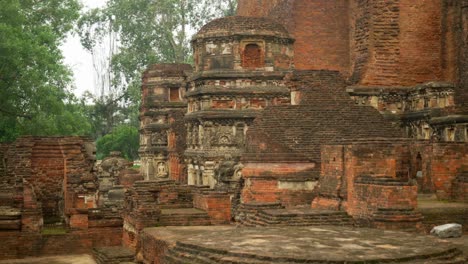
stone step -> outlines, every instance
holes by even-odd
[[[284,207],[279,203],[262,203],[254,202],[252,203],[244,203],[240,204],[237,210],[237,214],[236,221],[245,226],[255,226],[260,224],[249,223],[249,219],[253,219],[256,218],[259,213],[264,210],[271,209],[283,209]]]
[[[249,256],[242,256],[242,254],[239,256],[229,254],[229,252],[219,252],[215,250],[193,247],[189,245],[182,245],[178,243],[177,246],[170,250],[168,256],[171,258],[179,262],[172,262],[175,263],[185,263],[208,264],[222,263],[237,264],[265,264],[272,263],[271,260],[266,260],[256,259],[255,256],[253,258]],[[289,263],[281,261],[282,262],[274,262],[277,263]]]
[[[181,243],[177,243],[175,247],[167,251],[165,258],[165,263],[174,264],[190,263],[199,264],[227,263],[230,264],[257,264],[278,263],[282,264],[303,263],[332,263],[326,260],[318,260],[294,259],[294,257],[278,258],[265,257],[260,255],[256,255],[232,252],[225,250],[206,248],[194,245]],[[429,254],[416,257],[412,257],[408,259],[394,260],[399,263],[404,263],[421,264],[425,263],[438,264],[459,264],[466,263],[466,260],[460,250],[455,249],[433,255]],[[368,263],[381,263],[376,260]],[[384,263],[395,263],[387,260]],[[346,263],[338,261],[333,263]]]
[[[306,208],[302,209],[273,209],[261,210],[256,214],[246,215],[246,218],[240,223],[246,226],[270,226],[274,225],[281,226],[292,226],[325,225],[353,226],[354,222],[345,212],[324,210],[318,210]]]
[[[170,209],[187,208],[193,208],[193,202],[186,202],[186,203],[168,204],[161,204],[159,207],[162,209]]]
[[[159,226],[183,226],[206,225],[211,225],[211,219],[205,211],[199,209],[191,208],[179,208],[175,209],[165,209],[161,210],[161,214],[159,220]]]
[[[93,256],[98,264],[115,264],[130,263],[134,263],[134,252],[128,248],[124,247],[114,246],[116,247],[101,247],[93,249]]]
[[[184,248],[179,248],[175,247],[175,248],[169,250],[165,257],[165,260],[169,263],[179,263],[183,264],[185,263],[204,264],[208,264],[217,263],[217,262],[210,259],[210,258],[206,257],[200,252]]]
[[[415,260],[411,263],[418,264],[424,264],[428,263],[435,264],[466,264],[468,261],[463,254],[462,250],[455,249],[448,252],[444,252],[441,254],[429,257],[426,259]]]

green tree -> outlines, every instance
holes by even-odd
[[[102,159],[110,154],[111,151],[120,151],[125,158],[129,160],[134,160],[138,158],[139,138],[139,134],[138,129],[133,126],[125,125],[119,125],[110,133],[100,138],[96,142],[97,151],[96,155],[97,159]]]
[[[191,62],[190,36],[204,24],[213,18],[234,14],[237,4],[237,0],[109,0],[104,8],[90,10],[81,17],[78,24],[80,37],[83,47],[93,55],[95,68],[99,82],[100,94],[95,96],[90,96],[93,103],[91,111],[94,135],[99,137],[108,133],[115,127],[123,124],[138,127],[141,79],[141,73],[149,65],[156,63]],[[107,144],[97,144],[98,153],[109,153],[99,149],[110,144],[111,138],[105,136]]]
[[[63,63],[63,59],[59,46],[79,16],[80,4],[75,0],[50,0],[46,1],[24,0],[0,0],[0,141],[10,141],[23,134],[43,135],[84,133],[85,126],[75,123],[83,121],[76,98],[70,97],[70,86],[71,74],[69,70]]]

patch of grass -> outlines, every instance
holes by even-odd
[[[138,169],[142,166],[140,165],[134,165],[130,168],[134,169]]]
[[[45,227],[44,229],[43,227],[42,234],[45,235],[60,235],[67,234],[67,229],[63,227]]]

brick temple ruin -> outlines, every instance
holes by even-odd
[[[22,137],[13,143],[0,146],[0,259],[55,254],[93,252],[99,264],[135,261],[146,263],[190,263],[194,258],[201,263],[282,263],[283,256],[265,246],[265,255],[250,248],[229,251],[220,239],[243,239],[250,236],[267,237],[287,233],[285,226],[311,240],[314,231],[310,226],[338,226],[330,234],[345,233],[356,227],[426,233],[435,225],[453,222],[462,223],[466,234],[468,222],[468,0],[338,0],[239,0],[237,16],[216,19],[203,26],[192,39],[194,64],[151,64],[142,76],[142,100],[140,120],[140,146],[141,168],[136,170],[116,152],[97,164],[94,159],[94,148],[90,139],[83,137]],[[413,241],[407,247],[427,246],[427,254],[397,255],[394,259],[404,263],[464,263],[460,250],[449,245],[437,247]],[[297,254],[291,262],[323,263],[320,256]],[[58,227],[68,230],[65,234],[47,234],[43,232]],[[185,228],[154,228],[162,226],[189,226]],[[267,227],[266,231],[256,231],[257,226]],[[369,254],[367,261],[378,261]],[[292,238],[284,234],[285,241]]]

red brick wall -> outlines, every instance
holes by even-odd
[[[468,182],[466,182],[458,180],[459,181],[455,181],[452,186],[452,196],[451,198],[456,201],[467,203],[468,203]]]
[[[360,82],[365,85],[394,85],[398,83],[399,57],[400,52],[399,41],[399,36],[400,32],[399,25],[399,0],[376,0],[369,3],[370,12],[364,14],[371,17],[364,17],[361,19],[369,19],[369,23],[365,30],[369,30],[369,55],[365,73]]]
[[[296,69],[305,70],[313,69],[318,70],[324,69],[333,70],[337,70],[348,76],[349,62],[349,30],[348,7],[348,1],[344,0],[328,1],[330,0],[296,0],[292,1],[284,0],[265,0],[261,1],[253,0],[240,0],[238,7],[238,15],[249,16],[267,16],[280,22],[288,29],[292,37],[296,39],[294,46],[295,52],[295,58],[294,60]]]
[[[434,186],[435,193],[439,199],[450,199],[452,196],[452,185],[454,180],[462,165],[468,166],[468,145],[461,143],[434,143],[433,147],[433,151],[431,159],[431,175]]]
[[[45,138],[41,140],[38,140],[32,150],[31,164],[33,177],[29,180],[33,185],[38,199],[42,202],[42,209],[45,217],[50,216],[59,216],[59,211],[58,204],[62,197],[62,186],[64,178],[64,158],[59,141],[55,138]]]
[[[141,246],[138,251],[140,251],[138,255],[142,257],[138,260],[144,263],[155,264],[160,264],[167,263],[164,261],[164,257],[168,249],[174,246],[169,244],[163,240],[159,240],[149,232],[142,232],[141,239]]]
[[[371,6],[368,0],[357,0],[355,1],[350,1],[349,17],[350,21],[349,25],[350,29],[350,78],[353,83],[359,82],[362,79],[365,72],[367,63],[370,58],[370,34],[371,12]]]
[[[19,232],[0,232],[0,260],[5,259],[22,258],[30,256],[64,255],[88,253],[89,255],[94,247],[117,246],[121,244],[121,240],[122,228],[95,228],[88,231],[75,231],[64,234],[56,235],[43,235],[39,233]]]
[[[423,1],[405,0],[399,0],[400,14],[400,59],[399,68],[401,69],[399,79],[401,85],[412,85],[429,81],[442,79],[441,59],[442,51],[441,29],[442,7],[442,1],[438,0],[427,0]]]
[[[238,0],[238,4],[237,15],[242,16],[261,17],[268,16],[268,15],[273,8],[285,0]]]
[[[244,182],[244,187],[241,194],[241,199],[243,203],[259,202],[264,203],[278,202],[287,207],[302,205],[309,205],[315,196],[312,190],[299,189],[295,190],[284,188],[280,188],[279,182],[292,179],[300,184],[301,180],[304,182],[309,179],[303,177],[308,174],[307,172],[314,168],[316,164],[310,163],[246,163],[242,171]],[[305,174],[300,176],[294,176],[298,174]]]
[[[193,203],[195,208],[201,209],[207,212],[211,219],[211,224],[226,224],[230,222],[231,218],[231,202],[229,193],[207,192],[205,193],[201,192],[199,193],[195,193],[193,199]]]
[[[373,213],[377,211],[378,208],[417,208],[417,186],[389,186],[365,184],[355,184],[351,193],[348,197],[348,209],[347,211],[351,216],[359,218],[367,218],[371,217]]]
[[[468,1],[464,0],[461,5],[462,5],[461,11],[461,17],[459,20],[458,26],[455,28],[459,28],[461,33],[458,37],[458,42],[460,46],[458,55],[459,69],[459,88],[457,92],[457,103],[463,104],[468,107]]]
[[[463,143],[432,143],[421,141],[411,143],[411,177],[417,181],[418,185],[418,191],[422,193],[435,193],[439,199],[450,199],[457,196],[453,192],[457,191],[452,188],[459,188],[453,185],[457,174],[460,173],[463,166],[468,166],[468,147]],[[422,173],[422,178],[416,177],[416,158],[420,154],[422,163],[421,169]]]
[[[432,167],[431,163],[432,159],[432,145],[422,141],[420,142],[416,142],[411,145],[411,169],[410,178],[415,179],[418,185],[418,192],[423,193],[434,193],[434,186],[432,182],[432,178],[431,171]],[[421,157],[421,165],[422,178],[416,176],[418,169],[417,159],[418,155]]]
[[[350,1],[302,0],[265,1],[247,0],[240,0],[238,14],[250,16],[268,16],[285,25],[295,39],[295,65],[297,69],[320,69],[337,70],[346,76],[350,76],[352,82],[367,85],[413,85],[436,80],[442,80],[456,82],[460,79],[463,81],[466,39],[468,10],[462,8],[465,2],[449,0],[445,1],[435,0],[354,0]],[[460,93],[465,94],[467,89],[461,89]]]
[[[378,208],[391,209],[416,209],[417,186],[407,184],[408,180],[410,163],[409,142],[405,141],[400,142],[376,140],[378,141],[363,141],[342,145],[322,146],[322,170],[318,188],[319,200],[312,202],[312,207],[317,208],[339,209],[339,202],[342,202],[341,206],[351,215],[356,218],[371,219]],[[394,183],[380,180],[388,177],[399,181]],[[364,175],[369,180],[361,180]],[[346,184],[342,181],[346,179]]]
[[[348,8],[348,1],[340,0],[335,1],[323,0],[295,0],[294,7],[292,16],[295,18],[294,23],[294,29],[290,32],[296,40],[294,45],[295,51],[295,68],[301,70],[313,69],[318,70],[322,69],[335,70],[339,71],[346,76],[348,72],[349,60],[349,31]]]
[[[442,68],[443,80],[458,81],[459,76],[458,55],[458,47],[459,30],[460,12],[458,0],[451,0],[449,1],[443,1],[442,5],[443,4],[441,24],[442,36],[441,34],[442,48]]]
[[[344,176],[344,154],[342,145],[321,145],[321,168],[318,186],[318,197],[314,199],[311,206],[316,209],[339,210],[343,200],[347,200],[347,182]]]

